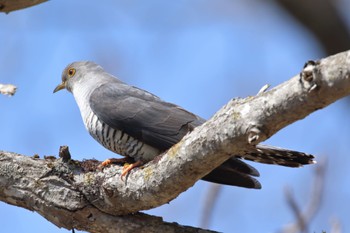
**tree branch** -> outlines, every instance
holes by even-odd
[[[11,84],[0,84],[0,94],[12,96],[16,93],[17,87]]]
[[[200,223],[200,227],[203,228],[207,228],[210,226],[210,222],[212,221],[213,210],[215,206],[223,187],[222,185],[213,183],[209,188],[203,206],[202,214]]]
[[[285,226],[278,232],[283,233],[296,233],[298,232],[303,233],[309,232],[309,226],[312,220],[315,216],[320,208],[325,188],[325,180],[327,162],[324,159],[315,170],[315,178],[308,203],[303,205],[305,208],[300,208],[290,189],[286,189],[286,194],[287,202],[290,208],[296,219],[294,223],[291,223]]]
[[[17,1],[9,0],[0,0],[0,12],[10,13],[12,11],[23,9],[29,7],[40,4],[47,1],[48,0],[15,0]]]
[[[5,152],[0,153],[0,200],[38,212],[50,221],[61,227],[74,228],[95,232],[100,227],[107,231],[110,226],[106,218],[128,219],[133,216],[119,217],[115,216],[128,214],[162,205],[172,200],[182,192],[193,186],[196,181],[224,162],[232,155],[243,155],[258,143],[268,138],[287,125],[305,117],[312,112],[322,108],[345,96],[350,94],[350,52],[348,51],[314,62],[308,62],[302,72],[286,82],[266,92],[260,93],[257,96],[232,100],[203,125],[196,128],[168,151],[140,168],[133,169],[123,182],[120,178],[122,166],[112,166],[102,171],[85,171],[79,162],[70,160],[64,163],[62,159],[54,160],[40,160]]]
[[[55,159],[51,157],[44,159],[40,159],[21,155],[14,153],[0,151],[0,200],[4,202],[30,210],[35,211],[57,226],[69,229],[76,229],[91,232],[104,232],[108,233],[121,232],[181,232],[185,233],[210,232],[214,232],[186,226],[181,226],[175,223],[171,223],[163,222],[162,218],[139,213],[122,216],[115,216],[102,212],[86,199],[80,190],[79,184],[74,182],[74,177],[71,172],[81,172],[81,167],[75,161],[63,162],[62,159]],[[86,174],[86,186],[89,182],[89,174]]]
[[[344,17],[342,17],[340,10],[340,2],[331,0],[307,0],[309,1],[296,0],[292,1],[288,0],[276,0],[280,5],[286,9],[289,13],[312,33],[313,33],[325,50],[326,54],[334,54],[349,48],[350,42],[350,32]]]

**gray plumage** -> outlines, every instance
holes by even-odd
[[[192,129],[204,123],[204,119],[176,105],[163,101],[155,95],[141,89],[126,84],[106,72],[99,66],[92,62],[74,62],[66,67],[62,74],[62,83],[55,88],[54,92],[65,88],[73,94],[78,105],[86,128],[92,136],[96,140],[106,148],[121,155],[130,157],[137,161],[147,162],[168,149],[182,139]],[[258,145],[255,149],[246,154],[234,156],[203,178],[205,180],[217,183],[232,185],[250,188],[261,188],[260,183],[251,176],[259,176],[258,170],[240,160],[242,158],[262,163],[275,164],[292,167],[298,167],[304,164],[314,163],[312,155],[264,145]]]

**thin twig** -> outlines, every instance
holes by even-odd
[[[203,204],[203,208],[201,220],[200,227],[204,229],[208,229],[210,227],[210,223],[213,215],[213,211],[216,203],[220,194],[220,192],[222,189],[222,185],[212,183],[210,186],[204,202]]]
[[[12,96],[15,94],[17,87],[11,84],[0,84],[0,94]]]
[[[278,232],[285,233],[292,233],[301,232],[305,233],[308,232],[309,226],[312,220],[315,216],[320,208],[325,188],[325,184],[324,179],[325,181],[326,166],[327,164],[325,158],[322,162],[321,160],[316,167],[315,172],[313,186],[310,197],[309,202],[306,208],[302,210],[297,203],[294,196],[293,197],[292,192],[288,187],[286,190],[286,195],[287,203],[291,210],[295,216],[296,220],[294,223],[289,224]]]

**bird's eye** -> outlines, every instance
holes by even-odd
[[[69,77],[75,76],[74,75],[76,71],[74,68],[69,68],[71,69],[68,69],[67,73]]]

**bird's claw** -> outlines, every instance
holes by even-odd
[[[121,176],[121,180],[123,180],[124,175],[125,176],[134,168],[142,165],[142,162],[140,161],[136,161],[135,163],[129,164],[125,164],[123,168]]]

